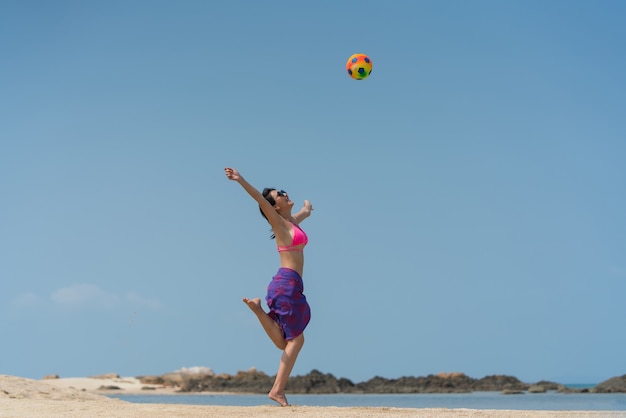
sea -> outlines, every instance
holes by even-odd
[[[534,410],[615,411],[623,411],[626,418],[626,394],[568,393],[561,393],[554,391],[543,393],[504,394],[500,392],[478,392],[458,394],[287,394],[290,404],[298,406],[374,407],[423,408],[469,409]],[[197,405],[250,406],[275,405],[266,395],[246,394],[186,394],[163,395],[149,394],[134,395],[112,394],[107,396],[134,403],[160,403]],[[571,388],[586,388],[594,385],[566,385]]]

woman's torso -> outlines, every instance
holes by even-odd
[[[304,257],[303,250],[308,242],[308,238],[303,230],[295,223],[290,223],[284,230],[280,232],[280,236],[276,233],[277,249],[279,253],[281,267],[289,268],[297,272],[302,278],[303,272]]]

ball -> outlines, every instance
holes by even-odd
[[[346,69],[349,75],[354,79],[358,80],[362,80],[366,78],[371,74],[372,70],[372,61],[367,55],[360,53],[356,54],[353,54],[348,60],[346,64]]]

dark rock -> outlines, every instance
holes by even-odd
[[[503,396],[504,395],[514,395],[523,394],[524,392],[520,390],[506,389],[502,391]]]
[[[626,392],[626,376],[610,379],[592,389],[571,389],[557,383],[546,381],[541,381],[532,385],[522,382],[513,376],[501,375],[490,375],[477,380],[462,373],[442,373],[420,377],[405,376],[395,379],[389,379],[377,376],[364,382],[355,383],[345,378],[338,378],[329,373],[323,373],[318,370],[313,370],[304,376],[291,376],[287,384],[286,392],[294,394],[373,393],[466,393],[476,391],[498,391],[506,394],[533,393],[542,393],[552,389],[563,393],[608,392]],[[137,378],[144,384],[178,387],[180,392],[222,392],[245,393],[269,393],[275,377],[253,369],[246,371],[239,371],[236,375],[222,374],[218,375],[212,374],[173,372],[159,376],[143,376]]]
[[[164,377],[151,375],[149,376],[138,376],[137,378],[142,384],[163,385],[165,382]]]
[[[493,375],[484,377],[476,382],[471,388],[475,391],[502,391],[506,390],[519,391],[524,391],[528,389],[529,385],[521,382],[516,378],[512,376],[500,375]]]
[[[357,384],[356,387],[361,393],[465,393],[471,391],[470,387],[476,381],[463,374],[459,373],[458,374],[442,375],[429,375],[425,377],[403,377],[396,379],[388,379],[377,376],[365,382]]]
[[[624,375],[620,377],[614,377],[600,383],[593,388],[594,393],[626,393],[626,375]]]
[[[554,382],[542,380],[534,384],[537,386],[541,386],[547,391],[556,391],[560,389],[563,385]]]
[[[324,374],[317,370],[312,370],[310,373],[304,376],[295,376],[289,379],[287,390],[290,393],[324,394],[335,393],[352,393],[355,385],[349,380],[344,378],[338,379],[331,374]]]
[[[286,389],[287,393],[309,393],[313,394],[330,393],[463,393],[474,391],[501,391],[505,390],[522,391],[527,390],[529,386],[510,376],[491,376],[478,380],[469,377],[462,373],[431,375],[424,377],[401,377],[397,379],[389,379],[377,376],[365,382],[355,384],[347,378],[337,378],[331,374],[325,374],[313,369],[309,374],[302,376],[294,376],[290,378]],[[181,392],[199,392],[208,391],[227,392],[268,393],[272,386],[274,378],[255,370],[245,372],[238,372],[236,376],[226,375],[198,376],[192,375],[184,376],[168,374],[163,376],[163,384],[169,384],[179,386]],[[147,379],[140,379],[143,383],[147,383]]]
[[[247,372],[239,371],[235,376],[227,375],[186,375],[182,377],[182,381],[180,387],[180,392],[202,392],[207,391],[226,392],[249,393],[268,393],[273,384],[273,379],[264,373],[253,370]]]

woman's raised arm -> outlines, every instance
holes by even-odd
[[[224,169],[227,179],[238,182],[244,189],[258,204],[272,226],[279,225],[282,218],[280,216],[273,207],[258,190],[245,180],[241,174],[234,168],[228,167]]]
[[[311,203],[307,200],[305,200],[304,203],[303,207],[295,214],[293,216],[298,224],[311,215],[311,213],[314,209]]]

